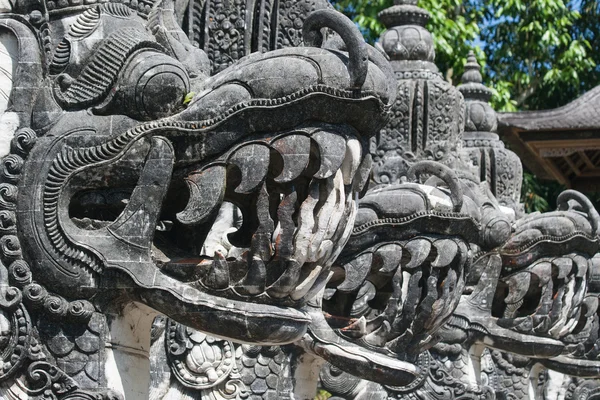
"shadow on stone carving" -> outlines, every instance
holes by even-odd
[[[80,400],[153,399],[312,399],[319,385],[339,399],[598,399],[598,284],[600,216],[585,196],[570,189],[559,196],[557,211],[525,215],[519,202],[522,176],[521,161],[497,138],[497,118],[474,55],[469,56],[462,84],[456,88],[444,81],[435,65],[434,41],[425,27],[430,15],[413,0],[400,0],[379,15],[386,28],[376,49],[366,44],[355,25],[323,1],[235,0],[91,2],[17,1],[0,12],[0,89],[4,96],[0,126],[0,398]]]

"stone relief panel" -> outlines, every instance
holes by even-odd
[[[302,32],[306,16],[315,11],[331,8],[327,1],[321,0],[278,1],[273,0],[196,0],[190,2],[187,13],[189,20],[183,24],[194,44],[206,51],[211,63],[211,73],[217,73],[228,67],[243,57],[255,52],[264,52],[289,47],[297,47],[303,44]]]

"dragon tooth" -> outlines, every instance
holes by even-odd
[[[363,316],[351,323],[351,324],[344,328],[340,329],[345,335],[357,339],[363,337],[368,333],[366,327],[367,323],[366,318]]]
[[[404,268],[409,269],[413,269],[419,266],[426,260],[430,253],[431,249],[431,242],[425,239],[417,239],[409,241],[405,246],[405,249],[410,253],[411,257],[410,261],[408,263]]]
[[[279,221],[275,227],[273,234],[271,236],[271,240],[273,243],[277,243],[279,240],[281,233],[281,224]]]
[[[561,333],[569,321],[569,315],[572,309],[575,292],[575,280],[573,279],[569,281],[564,289],[565,292],[563,297],[561,306],[559,310],[558,319],[554,325],[550,330],[549,334],[557,338],[560,338]],[[555,301],[556,303],[558,300],[558,295]]]
[[[589,318],[597,312],[600,301],[600,300],[597,296],[593,295],[588,295],[583,301],[586,307],[586,312],[585,317]]]
[[[447,274],[446,279],[442,282],[443,286],[443,292],[442,296],[443,298],[449,295],[456,289],[458,281],[458,276],[457,272],[453,269],[450,269]]]
[[[380,315],[389,321],[393,321],[398,315],[398,310],[404,306],[405,294],[403,290],[405,287],[405,279],[410,279],[410,274],[403,272],[399,267],[395,272],[392,281],[392,293],[389,297],[387,301],[387,305],[383,311]]]
[[[506,304],[513,304],[519,302],[524,299],[529,290],[531,279],[531,275],[527,272],[523,272],[510,276],[507,280],[509,291],[508,295],[504,300]]]
[[[184,211],[180,212],[176,215],[178,220],[185,225],[197,225],[204,222],[219,209],[223,200],[225,192],[226,176],[226,168],[221,165],[213,165],[199,172],[189,175],[185,180],[190,193],[190,197],[187,205]]]
[[[249,144],[238,149],[229,157],[228,162],[236,166],[241,171],[241,182],[235,189],[235,193],[249,193],[253,191],[263,183],[269,170],[270,154],[270,148],[261,144]]]
[[[344,247],[340,244],[344,243],[345,244],[351,235],[354,225],[347,222],[354,221],[358,211],[357,202],[358,204],[358,193],[354,192],[351,192],[346,195],[346,200],[342,216],[335,231],[331,240],[335,243],[338,243],[338,246],[334,247],[334,251],[330,255],[328,259],[323,261],[326,264],[333,263],[338,257]]]
[[[283,161],[283,167],[281,173],[275,179],[276,182],[283,183],[292,181],[301,175],[308,165],[310,158],[310,154],[311,142],[309,137],[303,135],[295,134],[276,139],[271,145],[280,155]]]
[[[321,265],[311,266],[310,264],[304,267],[312,268],[308,274],[296,287],[290,294],[290,298],[294,300],[299,300],[305,296],[313,286],[321,274],[323,268]]]
[[[282,275],[267,289],[267,294],[274,298],[283,298],[289,295],[291,291],[295,288],[300,276],[300,273],[302,268],[302,264],[295,260],[291,260],[287,262],[286,268]]]
[[[374,299],[377,293],[377,288],[369,281],[365,281],[359,290],[355,300],[352,304],[350,311],[350,316],[355,317],[364,315],[370,311],[371,307],[368,303]]]
[[[358,192],[362,192],[369,179],[371,175],[372,165],[372,158],[371,154],[367,154],[362,161],[357,171],[356,171],[354,179],[352,183],[352,190]]]
[[[338,199],[338,194],[336,190],[335,180],[338,178],[341,179],[339,171],[334,177],[332,176],[328,178],[320,185],[321,187],[320,198],[325,197],[325,201],[319,204],[320,208],[315,218],[315,222],[312,235],[309,244],[307,262],[318,262],[318,251],[324,238],[329,222],[336,207]]]
[[[521,317],[512,319],[499,319],[497,322],[499,326],[504,328],[511,329],[515,330],[522,333],[530,333],[533,331],[534,323],[533,319],[530,315],[525,317]]]
[[[316,181],[312,181],[309,187],[309,194],[302,204],[298,214],[298,227],[295,234],[294,241],[294,253],[292,258],[303,264],[307,260],[309,247],[313,232],[313,228],[315,225],[315,221],[314,210],[319,200],[319,183]]]
[[[334,272],[327,269],[322,271],[318,277],[312,285],[312,286],[304,296],[301,296],[309,300],[313,298],[319,294],[324,288],[330,280],[334,274]]]
[[[295,211],[295,207],[297,200],[297,192],[294,190],[283,196],[277,210],[277,217],[278,223],[274,235],[273,233],[274,240],[273,240],[275,252],[274,260],[288,260],[293,251],[293,239],[296,228],[293,218]],[[274,278],[268,281],[273,282]]]
[[[379,267],[379,272],[384,273],[390,273],[396,270],[400,265],[401,260],[402,256],[402,248],[400,245],[392,243],[393,244],[387,244],[379,247],[375,253],[375,258],[377,265],[381,264],[381,267]]]
[[[346,151],[344,159],[341,166],[341,170],[343,177],[343,181],[345,185],[350,185],[352,182],[361,162],[362,150],[360,143],[357,139],[349,139],[346,144]]]
[[[383,315],[378,315],[377,317],[367,320],[366,325],[366,329],[367,333],[371,333],[378,329],[382,324],[385,319]]]
[[[265,290],[266,278],[266,270],[264,261],[257,257],[252,257],[249,261],[249,267],[246,276],[235,286],[235,290],[242,295],[257,295],[261,293]]]
[[[576,277],[581,278],[585,277],[587,275],[588,267],[588,260],[582,256],[578,255],[574,255],[573,260],[577,269],[576,276]]]
[[[550,316],[544,315],[532,315],[531,318],[532,330],[537,333],[543,333],[543,334],[547,333],[552,324]],[[522,325],[527,327],[527,324]]]
[[[547,284],[551,281],[552,273],[552,266],[550,262],[539,262],[529,269],[533,273],[539,278],[540,284],[540,288]]]
[[[359,288],[363,283],[371,270],[371,267],[374,253],[368,252],[360,255],[343,266],[346,273],[345,279],[337,288],[338,291],[345,292],[351,292]]]
[[[561,338],[573,332],[579,322],[580,318],[581,311],[579,310],[580,311],[576,313],[570,318],[569,318],[564,326],[560,331],[557,336]]]
[[[387,343],[388,337],[391,331],[391,327],[388,321],[384,320],[379,328],[365,336],[363,340],[367,343],[374,346],[379,347],[383,347]]]
[[[344,160],[346,153],[346,139],[342,136],[338,134],[322,130],[319,130],[311,136],[318,146],[320,154],[320,168],[314,175],[315,178],[320,179],[328,178],[338,171]]]
[[[580,307],[583,301],[585,295],[587,291],[587,279],[583,278],[576,278],[576,284],[575,293],[573,299],[573,307],[576,308]]]
[[[332,252],[334,248],[334,243],[330,240],[325,240],[323,241],[322,241],[320,246],[316,254],[316,259],[319,260],[327,259]]]
[[[272,254],[271,241],[272,236],[275,229],[274,222],[270,214],[269,195],[264,184],[262,185],[256,201],[256,217],[258,221],[258,225],[254,233],[251,238],[250,246],[253,256],[257,256],[263,260],[267,260],[271,258]]]
[[[339,226],[339,224],[343,217],[346,206],[346,193],[345,188],[343,182],[341,178],[341,172],[338,172],[334,181],[334,190],[337,194],[337,199],[336,204],[330,218],[325,230],[324,239],[327,240],[331,240],[334,236]]]
[[[559,279],[563,280],[567,278],[567,277],[571,272],[573,268],[573,260],[569,258],[565,257],[560,257],[562,258],[553,259],[552,264],[558,268],[559,273],[557,277]]]
[[[454,269],[450,269],[447,274],[446,278],[442,281],[442,294],[438,301],[445,306],[441,314],[445,316],[452,314],[457,305],[460,300],[460,296],[456,296],[454,292],[460,284],[458,274]]]
[[[230,283],[229,268],[227,261],[221,253],[217,251],[213,260],[211,267],[207,274],[203,277],[201,281],[207,287],[214,289],[224,289],[228,287]]]
[[[434,246],[437,250],[437,256],[431,265],[438,268],[448,266],[455,258],[459,250],[457,243],[455,241],[448,239],[441,239],[443,240],[438,240],[433,243]]]

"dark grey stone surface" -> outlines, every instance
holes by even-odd
[[[586,197],[572,190],[560,194],[556,212],[525,215],[519,202],[522,167],[517,157],[505,148],[496,135],[497,119],[474,57],[469,58],[462,85],[456,88],[443,80],[435,66],[434,41],[425,26],[429,16],[414,0],[399,0],[379,16],[387,27],[377,49],[366,44],[355,25],[322,0],[280,1],[276,0],[83,2],[19,2],[0,14],[0,36],[9,84],[0,83],[8,101],[0,119],[1,158],[0,181],[0,399],[116,400],[161,399],[312,399],[319,385],[339,399],[592,399],[600,393],[598,354],[599,237],[600,217]]]

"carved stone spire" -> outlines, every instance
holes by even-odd
[[[381,36],[381,44],[391,60],[413,60],[433,62],[435,58],[434,44],[432,35],[425,27],[430,18],[430,14],[425,10],[417,6],[418,0],[395,0],[395,5],[382,11],[379,15],[380,20],[389,29]]]
[[[458,86],[458,90],[462,93],[466,101],[465,138],[474,136],[470,132],[497,132],[497,114],[488,103],[492,96],[492,90],[482,84],[483,79],[481,73],[480,66],[472,50],[468,56],[467,63],[465,66],[465,71],[462,77],[462,84]],[[494,135],[496,139],[499,136]]]
[[[466,102],[465,130],[464,135],[464,150],[472,163],[478,171],[481,181],[487,181],[493,194],[501,205],[512,207],[516,212],[520,210],[520,199],[522,180],[522,167],[521,162],[517,155],[505,148],[504,144],[496,133],[498,117],[496,112],[489,103],[493,93],[491,89],[482,84],[481,68],[472,50],[469,54],[462,79],[462,84],[458,86],[458,90],[463,94]]]
[[[372,151],[374,158],[373,180],[377,183],[392,183],[400,181],[414,162],[422,160],[436,160],[454,168],[462,139],[462,133],[464,125],[464,100],[459,91],[443,79],[434,63],[435,56],[433,36],[425,27],[430,17],[429,13],[418,6],[416,0],[396,0],[394,6],[382,11],[379,16],[388,29],[382,34],[380,42],[382,48],[389,58],[396,75],[398,83],[398,98],[391,111],[392,116],[388,124],[374,141]]]

